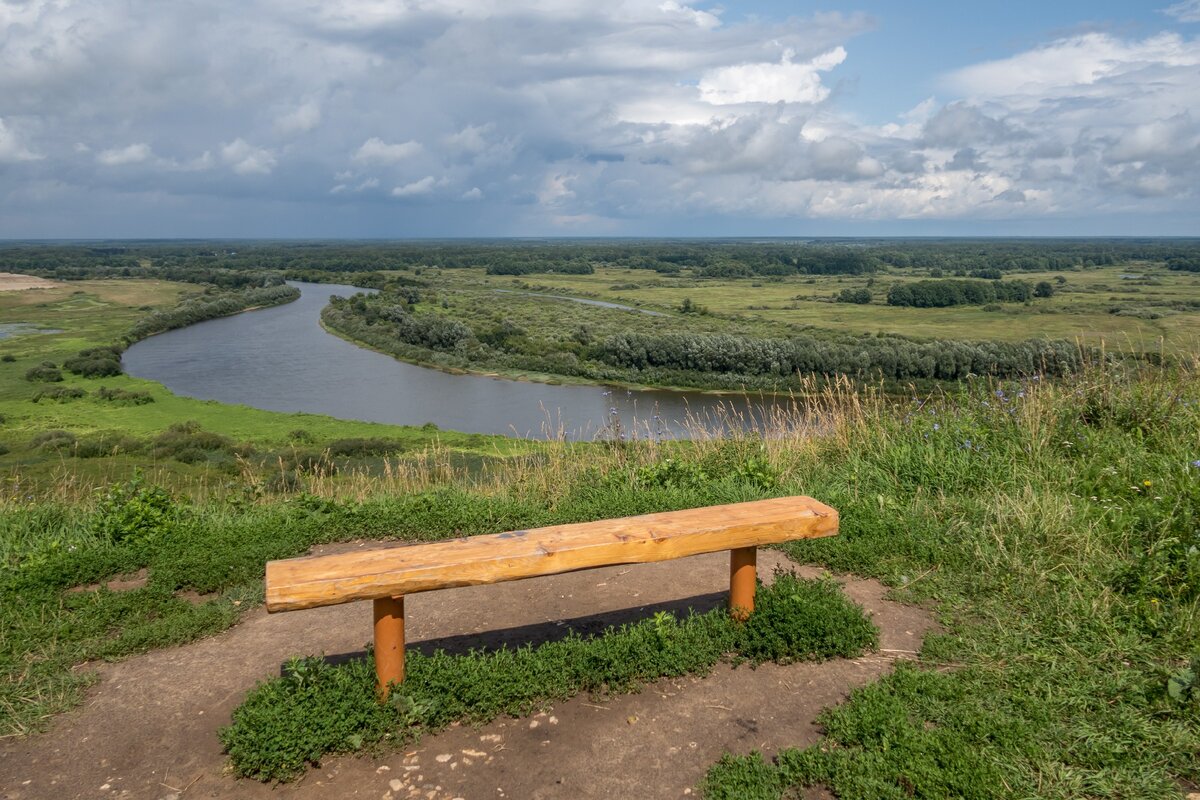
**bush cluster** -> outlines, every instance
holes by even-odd
[[[891,379],[926,378],[952,380],[974,375],[1016,376],[1038,374],[1060,375],[1075,371],[1082,363],[1082,354],[1076,346],[1064,341],[1033,340],[1015,343],[995,342],[971,343],[952,341],[916,342],[895,337],[864,337],[846,340],[830,340],[806,334],[787,339],[770,339],[731,335],[669,333],[658,335],[632,333],[610,336],[591,349],[592,356],[610,365],[639,369],[663,368],[710,373],[787,376],[797,374],[843,374],[862,377],[878,375]]]
[[[872,295],[869,289],[863,288],[848,288],[842,290],[836,297],[837,302],[855,304],[869,304],[872,299]]]
[[[888,290],[887,303],[893,306],[932,307],[946,307],[960,305],[982,305],[998,302],[1025,302],[1033,296],[1033,290],[1026,281],[988,281],[945,279],[941,280],[925,280],[895,284]]]
[[[34,382],[61,382],[63,379],[62,371],[53,362],[47,361],[43,361],[38,365],[27,370],[24,377],[27,381]]]
[[[77,355],[64,361],[63,367],[73,373],[88,378],[116,376],[122,374],[121,355],[120,348],[113,346],[91,348],[80,351]]]

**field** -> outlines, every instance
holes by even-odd
[[[598,299],[675,314],[686,297],[722,317],[736,318],[781,336],[798,325],[855,333],[886,333],[925,338],[1017,341],[1036,336],[1105,343],[1114,348],[1159,349],[1161,340],[1169,350],[1195,350],[1200,339],[1200,308],[1180,312],[1176,305],[1200,302],[1200,273],[1173,272],[1156,263],[1133,262],[1078,271],[1022,272],[1005,276],[1034,283],[1066,278],[1053,297],[991,310],[967,306],[927,309],[888,306],[884,299],[891,284],[927,279],[928,275],[896,272],[865,276],[798,276],[738,279],[667,277],[641,270],[600,267],[591,275],[540,274],[521,277],[491,276],[474,269],[426,270],[421,277],[447,289],[498,288],[527,289]],[[847,288],[869,288],[875,297],[869,306],[829,302],[832,296]],[[1159,315],[1155,320],[1129,315],[1129,310],[1145,310],[1146,316]],[[1111,313],[1115,309],[1126,310],[1126,314]]]

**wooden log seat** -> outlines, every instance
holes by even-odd
[[[363,600],[374,602],[374,635],[377,678],[381,697],[386,697],[391,684],[404,681],[404,595],[440,589],[501,582],[608,566],[660,561],[725,550],[731,551],[729,609],[736,618],[745,619],[754,609],[757,546],[834,535],[838,532],[838,511],[811,498],[796,496],[462,538],[349,553],[270,561],[266,566],[266,605],[269,612],[291,611]]]

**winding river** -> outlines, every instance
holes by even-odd
[[[320,313],[331,295],[348,296],[365,290],[350,286],[296,282],[302,296],[292,303],[212,320],[151,337],[132,346],[123,354],[126,372],[160,382],[177,394],[276,411],[324,414],[340,418],[406,425],[433,423],[442,429],[538,438],[561,431],[570,439],[589,439],[622,431],[627,435],[686,436],[684,419],[704,420],[711,429],[730,411],[745,418],[763,413],[759,401],[743,396],[719,396],[695,392],[637,391],[594,385],[555,385],[449,373],[405,363],[338,338],[320,327]]]

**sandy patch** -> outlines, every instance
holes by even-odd
[[[34,289],[42,289],[55,288],[61,285],[57,282],[33,276],[13,273],[0,272],[0,292],[13,292]]]

